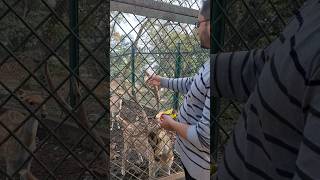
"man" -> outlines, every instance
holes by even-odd
[[[151,76],[147,82],[151,85],[164,87],[185,94],[183,105],[180,108],[178,116],[176,121],[169,116],[163,115],[159,122],[162,127],[168,130],[175,131],[177,135],[177,139],[175,145],[176,150],[180,154],[181,160],[185,169],[185,176],[187,180],[192,179],[199,179],[203,180],[210,179],[210,120],[209,121],[210,113],[210,66],[208,60],[194,77],[180,78],[175,79],[162,77],[155,75]],[[199,29],[198,33],[202,48],[210,48],[210,8],[209,1],[204,1],[198,17],[198,21],[197,26]]]
[[[270,46],[262,50],[254,50],[245,52],[223,53],[212,56],[214,77],[211,77],[214,82],[213,90],[215,95],[245,102],[243,109],[232,136],[225,150],[224,157],[218,167],[217,178],[221,180],[237,179],[242,180],[255,180],[266,179],[283,180],[290,179],[299,180],[320,179],[320,69],[320,4],[318,0],[308,0],[300,10],[295,12],[295,16],[282,33]]]

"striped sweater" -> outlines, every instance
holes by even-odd
[[[160,78],[160,84],[161,86],[184,94],[184,101],[180,109],[177,117],[177,121],[190,125],[187,134],[187,139],[177,136],[175,144],[175,148],[180,155],[183,164],[191,176],[196,179],[209,179],[210,173],[209,169],[210,157],[210,119],[209,121],[210,113],[210,65],[208,60],[194,77],[180,78]]]
[[[246,52],[224,53],[213,55],[213,78],[215,86],[213,90],[215,95],[245,102],[241,115],[234,129],[233,134],[226,147],[224,157],[218,167],[217,178],[221,180],[237,179],[246,180],[272,179],[277,180],[293,179],[298,180],[320,179],[320,2],[316,0],[309,0],[304,5],[295,15],[280,36],[264,50],[254,50]]]

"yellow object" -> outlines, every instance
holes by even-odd
[[[212,163],[210,166],[210,174],[212,175],[216,173],[217,169],[217,167],[215,163]]]
[[[164,115],[169,115],[171,118],[176,119],[177,115],[175,111],[173,110],[175,109],[170,109],[165,111],[164,111],[157,114],[156,117],[156,118],[160,118],[162,116],[160,115],[166,114]]]

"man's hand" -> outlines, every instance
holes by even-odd
[[[182,138],[187,139],[187,133],[189,126],[188,124],[181,123],[176,121],[168,115],[166,115],[162,114],[159,119],[157,119],[161,127],[165,129],[170,131],[174,131],[182,137]]]
[[[151,86],[155,86],[159,87],[160,85],[160,79],[161,77],[155,74],[152,74],[146,73],[148,78],[147,77],[146,83]]]
[[[168,115],[166,115],[162,114],[158,120],[159,123],[161,127],[167,130],[171,131],[175,131],[174,127],[173,126],[174,122],[175,124],[175,120]]]

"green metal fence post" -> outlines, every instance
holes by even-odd
[[[135,90],[135,54],[136,50],[134,46],[132,46],[131,53],[131,75],[132,91],[132,96],[135,97],[136,97]]]
[[[224,42],[224,19],[222,15],[222,11],[218,3],[224,8],[226,7],[226,3],[225,0],[213,0],[211,4],[211,33],[210,44],[211,42],[210,54],[215,54],[221,51],[220,47],[222,47]],[[210,118],[212,119],[211,124],[210,132],[211,156],[212,160],[217,160],[218,147],[219,139],[219,129],[217,123],[219,123],[219,119],[216,118],[219,112],[220,103],[220,99],[219,98],[215,98],[212,96],[210,104],[211,106],[211,111]],[[212,67],[210,76],[213,77],[213,71],[214,69]],[[211,59],[211,68],[213,63]],[[220,20],[218,17],[221,16]],[[214,86],[214,84],[211,85]]]
[[[181,44],[179,41],[177,44],[176,58],[175,65],[175,78],[179,78],[180,77],[181,69]],[[173,108],[176,110],[178,110],[178,105],[179,93],[177,92],[174,93],[173,102]]]
[[[79,68],[75,68],[79,66],[79,43],[76,37],[75,36],[71,36],[69,44],[69,63],[70,69],[78,75],[79,75]],[[78,1],[76,0],[71,0],[69,4],[69,15],[70,21],[69,23],[70,27],[79,38],[79,28],[77,27],[78,21]],[[70,99],[70,104],[73,108],[76,104],[76,98],[75,91],[74,87],[75,79],[73,76],[71,76],[70,81],[70,91],[69,95]]]

